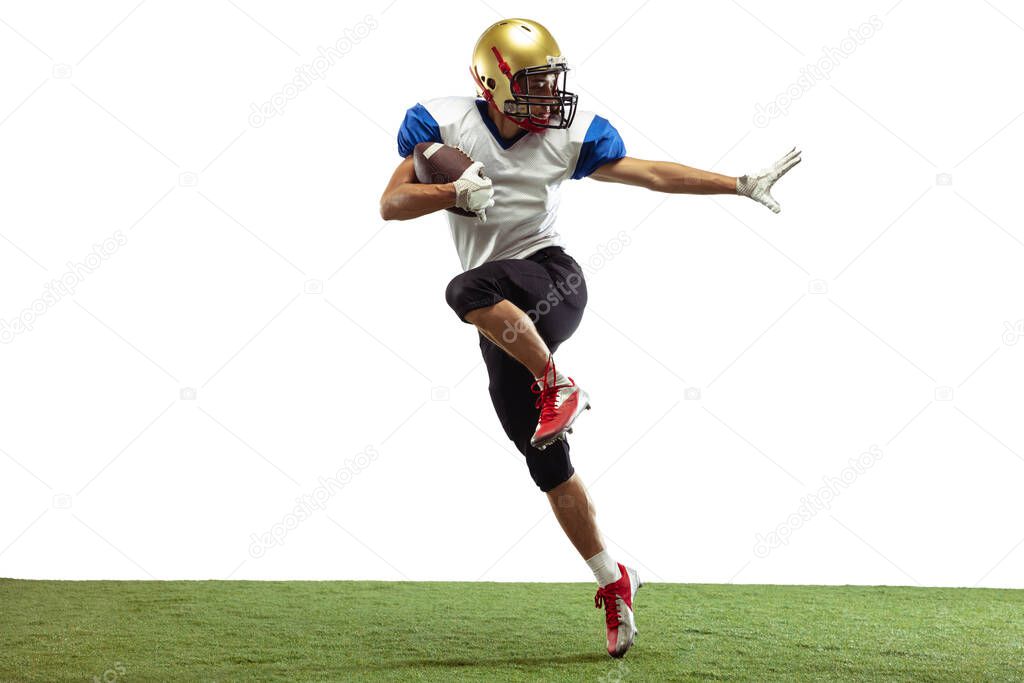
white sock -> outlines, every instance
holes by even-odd
[[[593,572],[598,583],[601,587],[617,581],[621,578],[621,573],[619,569],[618,564],[610,555],[607,550],[604,550],[586,561],[587,564]]]

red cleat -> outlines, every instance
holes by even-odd
[[[531,439],[531,446],[541,450],[572,431],[572,424],[583,411],[590,408],[589,396],[570,378],[561,376],[555,369],[552,356],[546,365],[543,378],[534,382],[530,389],[538,396],[535,406],[540,409],[540,415],[535,432]]]
[[[639,580],[637,571],[618,563],[621,575],[619,580],[598,589],[595,599],[595,607],[604,606],[606,614],[607,642],[607,650],[609,655],[615,658],[621,658],[632,645],[637,631],[633,611],[633,601],[639,587],[643,585]]]

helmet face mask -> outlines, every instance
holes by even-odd
[[[571,125],[576,110],[578,95],[567,90],[566,86],[568,69],[564,57],[556,58],[548,56],[546,65],[523,68],[513,77],[511,87],[512,101],[507,100],[504,105],[505,114],[517,118],[526,118],[532,125],[542,128],[567,128]]]

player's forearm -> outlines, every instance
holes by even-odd
[[[456,202],[456,191],[453,183],[434,184],[404,183],[382,197],[380,204],[380,215],[385,220],[408,220],[454,206]]]
[[[653,161],[651,165],[651,180],[648,188],[654,191],[669,193],[704,194],[736,194],[736,178],[695,168],[672,162],[660,161]]]

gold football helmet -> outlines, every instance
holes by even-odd
[[[545,27],[533,20],[514,18],[499,21],[488,28],[479,38],[474,49],[470,71],[476,83],[479,96],[494,104],[499,113],[531,132],[541,132],[547,128],[568,128],[574,119],[578,96],[565,89],[566,77],[569,67],[556,41]]]

